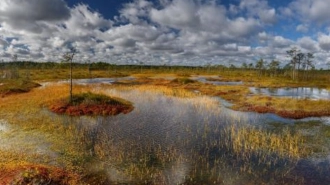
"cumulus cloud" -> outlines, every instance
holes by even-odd
[[[0,3],[0,22],[3,27],[6,27],[11,30],[23,30],[35,33],[40,33],[45,26],[42,22],[49,22],[62,21],[68,19],[70,16],[70,11],[66,4],[63,0],[31,0],[27,1],[21,0],[2,0]]]
[[[239,8],[247,11],[249,15],[256,16],[263,22],[267,24],[274,24],[277,20],[276,14],[276,10],[268,5],[268,2],[264,0],[241,0],[240,5],[239,3]]]
[[[308,52],[312,52],[313,53],[319,50],[318,43],[318,42],[309,37],[303,37],[299,39],[298,40],[297,42],[300,47],[308,51]]]
[[[2,0],[0,3],[0,19],[10,21],[8,22],[20,20],[33,21],[57,21],[66,19],[70,16],[69,12],[69,8],[65,5],[67,4],[62,0],[31,0],[27,1],[21,0]]]
[[[275,47],[280,48],[287,47],[294,43],[292,40],[284,38],[285,37],[279,36],[275,36],[273,39],[272,46]]]
[[[8,45],[9,44],[8,41],[7,41],[3,38],[0,37],[0,46],[4,46],[3,47]]]
[[[85,4],[78,4],[69,8],[64,0],[0,0],[0,57],[9,59],[11,54],[18,54],[20,59],[50,61],[59,61],[70,45],[76,47],[79,52],[75,57],[76,61],[102,61],[120,64],[136,63],[143,62],[147,64],[173,64],[202,65],[207,63],[218,64],[228,64],[228,61],[241,62],[252,62],[257,58],[286,60],[286,51],[295,46],[305,51],[313,52],[320,58],[325,55],[317,55],[330,49],[329,35],[321,32],[316,39],[311,36],[305,36],[315,28],[310,23],[329,25],[326,17],[330,15],[325,9],[329,7],[330,0],[294,0],[285,7],[272,7],[268,0],[248,0],[234,1],[230,4],[223,4],[223,1],[185,0],[135,0],[129,3],[123,4],[116,17],[112,20],[103,17],[99,12],[95,11]],[[294,39],[281,35],[281,31],[275,32],[269,30],[273,28],[285,28],[279,20],[279,12],[283,16],[296,20],[291,27],[302,34],[301,38]]]
[[[301,21],[312,23],[310,22],[315,22],[319,24],[325,24],[329,23],[329,19],[330,13],[329,9],[330,7],[330,0],[294,0],[294,1],[290,3],[288,7],[284,8],[283,11],[286,15],[294,16],[298,17]]]
[[[318,39],[319,45],[322,50],[326,51],[330,51],[330,35],[323,34],[319,34]]]
[[[140,24],[146,21],[142,20],[144,19],[140,19],[140,17],[147,17],[153,4],[151,2],[144,0],[136,0],[133,2],[125,4],[123,9],[120,10],[120,16],[125,20],[129,21],[131,23],[136,24]]]
[[[305,33],[308,32],[309,28],[309,25],[305,24],[300,24],[296,27],[296,31]]]

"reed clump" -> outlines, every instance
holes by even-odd
[[[242,155],[249,155],[250,152],[264,153],[270,155],[275,154],[280,157],[285,157],[298,159],[302,157],[308,156],[311,152],[304,147],[304,143],[306,143],[305,138],[302,134],[298,133],[293,133],[289,129],[285,129],[280,133],[273,133],[263,130],[255,128],[250,128],[246,127],[238,128],[231,126],[229,133],[230,133],[230,137],[232,141],[232,148],[235,153]]]

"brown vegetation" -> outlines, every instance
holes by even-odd
[[[58,185],[63,185],[78,184],[79,175],[75,174],[56,167],[51,167],[39,165],[29,164],[25,165],[2,166],[0,169],[0,184],[18,184],[22,185],[33,184],[37,184]]]

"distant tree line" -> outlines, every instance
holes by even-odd
[[[121,70],[134,70],[141,73],[145,70],[151,69],[156,70],[162,70],[174,73],[187,70],[188,71],[198,73],[202,72],[205,73],[215,73],[223,71],[242,70],[256,72],[259,77],[266,76],[274,77],[283,76],[291,78],[293,80],[306,80],[311,79],[316,71],[322,71],[322,69],[318,70],[316,69],[313,60],[315,56],[311,53],[304,53],[295,47],[285,52],[290,60],[286,65],[281,65],[281,62],[277,60],[266,61],[262,58],[255,62],[248,63],[244,62],[241,66],[236,67],[233,63],[228,66],[222,65],[211,65],[211,63],[207,63],[207,65],[197,66],[174,66],[163,64],[165,65],[148,65],[142,62],[132,65],[119,65],[103,62],[93,62],[89,61],[85,62],[44,62],[22,61],[18,61],[17,55],[14,55],[11,62],[0,62],[0,78],[20,78],[19,70],[25,69],[25,75],[21,77],[29,78],[30,70],[62,69],[86,69],[91,76],[93,70],[106,70],[114,72]],[[70,61],[68,57],[64,57],[64,61]]]
[[[313,59],[314,59],[314,55],[311,53],[304,53],[294,47],[286,52],[287,53],[290,60],[287,64],[281,67],[281,63],[277,60],[272,60],[271,62],[267,62],[262,59],[259,59],[255,64],[251,63],[248,64],[244,62],[241,67],[241,69],[248,70],[254,70],[258,72],[258,76],[263,76],[268,75],[272,77],[275,77],[279,75],[289,76],[293,80],[306,80],[311,78],[313,70],[314,72],[316,71]],[[321,72],[324,69],[320,69]]]

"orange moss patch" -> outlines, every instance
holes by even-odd
[[[79,184],[79,175],[64,170],[56,167],[50,167],[39,165],[35,165],[30,164],[30,165],[5,166],[0,167],[0,184],[38,184],[61,185],[68,185]]]
[[[124,100],[123,99],[107,97],[108,96],[89,93],[78,94],[73,96],[72,102],[70,103],[66,100],[61,100],[53,103],[49,106],[50,110],[56,113],[61,114],[66,114],[72,116],[77,116],[88,115],[92,116],[101,115],[105,116],[110,115],[116,115],[122,113],[126,114],[132,111],[134,107],[133,107],[131,103]]]

